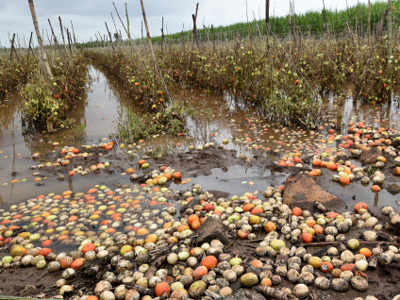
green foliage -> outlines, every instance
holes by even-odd
[[[128,142],[135,142],[141,139],[144,139],[157,134],[163,134],[176,135],[184,132],[185,128],[185,118],[184,120],[185,110],[182,105],[175,103],[174,104],[162,111],[155,113],[151,113],[139,114],[129,111],[125,118],[120,117],[120,121],[118,124],[118,136],[121,141]]]
[[[59,117],[59,113],[62,108],[62,104],[60,100],[53,97],[52,88],[53,88],[51,84],[43,81],[39,81],[35,83],[28,83],[24,88],[22,93],[23,97],[27,100],[24,105],[24,112],[25,116],[29,116],[29,121],[33,123],[37,127],[42,129],[47,128],[47,124],[52,124],[56,126],[63,126]]]
[[[154,65],[151,60],[151,56],[146,53],[138,51],[132,52],[124,51],[122,48],[115,51],[86,51],[85,55],[90,59],[93,64],[104,72],[108,76],[117,80],[122,90],[139,106],[145,111],[153,113],[164,110],[168,104],[169,100],[168,96],[164,90],[161,80],[156,74],[154,69]],[[163,80],[168,83],[170,77],[166,76]]]
[[[348,9],[339,11],[333,11],[329,10],[318,12],[311,11],[303,14],[295,15],[293,20],[296,24],[297,30],[305,34],[321,35],[326,32],[324,25],[324,17],[327,24],[327,28],[330,33],[339,35],[346,32],[350,29],[354,32],[367,33],[368,21],[368,6],[365,4],[359,4]],[[219,39],[225,39],[232,40],[236,39],[238,35],[242,37],[255,37],[266,34],[265,19],[248,23],[237,23],[230,25],[217,27],[212,30],[209,28],[198,30],[198,35],[200,40]],[[271,33],[276,36],[285,37],[290,33],[290,23],[289,16],[271,17],[270,22]],[[387,5],[387,1],[376,2],[371,4],[371,25],[373,29],[376,29],[381,20]],[[191,40],[192,36],[191,30],[180,33],[170,34],[165,37],[166,41],[178,41],[182,39],[187,40]],[[393,1],[393,17],[395,29],[400,19],[400,0]],[[160,42],[162,37],[155,37],[152,42]],[[387,25],[385,22],[385,29]]]
[[[45,80],[37,74],[22,90],[22,95],[25,99],[23,114],[24,120],[30,130],[51,130],[65,127],[69,111],[77,105],[81,104],[84,99],[86,84],[88,79],[87,72],[87,64],[80,54],[66,60],[60,57],[51,60],[51,69],[54,77],[50,80]]]
[[[184,48],[180,45],[172,46],[156,52],[157,59],[169,90],[173,91],[179,89],[201,89],[220,94],[227,92],[240,97],[250,105],[258,106],[267,119],[274,120],[286,125],[295,125],[307,128],[316,128],[322,120],[321,109],[321,98],[328,93],[343,95],[351,91],[353,96],[365,102],[382,103],[389,101],[391,93],[400,91],[400,48],[394,46],[392,59],[388,59],[388,42],[386,37],[371,43],[366,39],[351,36],[338,39],[303,39],[300,48],[293,41],[276,39],[271,40],[268,48],[263,41],[255,42],[237,41],[220,44],[215,47]],[[139,50],[132,55],[122,50],[114,51],[88,51],[95,64],[101,63],[101,67],[116,78],[134,101],[148,112],[155,113],[164,111],[167,101],[161,82],[154,75],[149,54]]]
[[[8,94],[16,91],[20,87],[26,84],[28,80],[37,69],[37,60],[31,56],[23,55],[25,56],[20,56],[18,60],[12,60],[7,56],[0,56],[0,101],[7,97]]]
[[[356,32],[366,35],[368,31],[368,6],[365,4],[359,4],[347,9],[338,11],[328,10],[319,12],[312,11],[301,14],[295,15],[294,20],[296,26],[296,30],[305,34],[311,34],[315,36],[320,36],[328,31],[331,35],[342,35],[350,30]],[[217,40],[236,40],[239,34],[240,38],[257,37],[261,34],[265,36],[266,32],[265,20],[259,20],[248,23],[236,23],[231,25],[215,27],[214,29],[208,28],[198,30],[198,37],[200,41]],[[289,16],[283,16],[281,17],[270,17],[270,24],[271,32],[274,36],[281,37],[286,37],[290,33]],[[380,1],[371,4],[371,22],[372,32],[376,31],[378,26],[387,7],[387,1]],[[171,34],[165,36],[165,42],[192,41],[192,30]],[[396,29],[400,22],[400,0],[392,0],[393,8],[393,25]],[[83,48],[104,47],[109,47],[111,43],[104,41],[81,43],[79,47]],[[151,39],[155,43],[161,43],[161,35]],[[126,45],[130,45],[136,41],[123,41]],[[383,30],[387,29],[387,25],[385,21]],[[323,25],[325,20],[327,28]]]

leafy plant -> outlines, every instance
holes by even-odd
[[[54,78],[46,81],[41,78],[38,73],[24,88],[22,92],[25,102],[23,112],[23,116],[25,123],[30,130],[45,130],[52,131],[52,130],[65,127],[69,111],[84,101],[86,85],[88,79],[87,72],[87,65],[83,58],[79,54],[66,61],[60,57],[56,57],[52,61],[51,67]]]

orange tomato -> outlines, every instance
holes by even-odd
[[[302,209],[298,207],[294,207],[292,210],[292,215],[296,216],[300,216],[302,213]]]
[[[262,207],[257,206],[255,207],[251,210],[251,212],[253,215],[260,214],[264,213],[264,211]]]
[[[218,262],[217,258],[214,256],[207,256],[203,258],[201,262],[201,265],[206,267],[207,269],[211,269],[217,266]]]
[[[199,221],[199,216],[195,214],[193,214],[189,216],[187,221],[190,226],[194,221]]]
[[[38,254],[43,256],[45,257],[53,251],[49,248],[43,248],[39,250]]]
[[[350,184],[350,178],[347,176],[341,176],[340,178],[340,182],[342,185],[346,185]]]
[[[176,171],[176,172],[173,173],[172,176],[175,180],[181,180],[182,179],[182,175],[181,172]]]
[[[316,223],[315,220],[311,219],[308,219],[306,222],[307,225],[312,228],[314,227]]]
[[[359,252],[361,254],[368,258],[369,257],[373,256],[372,255],[372,251],[368,248],[361,248]]]
[[[202,265],[202,266],[197,267],[194,271],[193,274],[194,279],[199,279],[208,274],[208,269],[207,267]]]
[[[316,224],[313,228],[316,235],[323,234],[324,230],[323,226],[322,226],[318,224]]]
[[[246,211],[250,211],[253,207],[254,209],[255,205],[251,203],[247,203],[243,205],[243,210]]]
[[[313,239],[313,238],[312,234],[311,234],[307,232],[303,232],[302,235],[302,239],[304,243],[311,243]]]
[[[200,226],[201,224],[199,220],[195,220],[190,224],[192,225],[190,225],[193,230],[197,230]]]
[[[239,238],[244,239],[246,239],[248,237],[249,233],[246,231],[240,229],[240,231],[239,229],[237,233],[239,237]]]
[[[361,209],[365,209],[368,210],[368,205],[364,202],[360,202],[356,203],[354,207],[354,211],[357,212]]]
[[[270,279],[267,277],[266,277],[261,281],[261,285],[265,287],[270,287],[272,286],[272,282],[271,279]]]
[[[265,222],[264,228],[266,232],[268,232],[275,231],[276,229],[276,224],[274,222],[270,221],[269,220],[266,224]]]
[[[379,185],[372,185],[371,190],[376,193],[381,191],[381,189]]]
[[[94,251],[96,249],[96,245],[92,243],[86,243],[86,244],[82,246],[81,251],[83,253],[89,252],[90,251]]]
[[[169,296],[170,292],[170,288],[168,283],[166,282],[159,282],[155,287],[155,293],[157,297],[162,297],[160,296],[165,295]]]
[[[85,259],[83,258],[78,258],[76,259],[72,262],[70,267],[75,270],[79,270],[83,265],[85,261]]]
[[[352,271],[354,269],[355,265],[356,264],[345,264],[343,265],[342,265],[340,269],[342,270],[340,271]]]
[[[48,247],[52,244],[52,240],[46,240],[42,242],[42,246],[44,247]]]
[[[263,264],[260,260],[256,259],[255,259],[250,262],[251,266],[253,266],[255,268],[263,268]]]
[[[329,273],[333,270],[333,266],[332,263],[328,262],[323,262],[320,267],[321,271],[325,273]]]

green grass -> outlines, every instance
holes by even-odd
[[[346,10],[334,11],[327,10],[325,13],[329,33],[339,34],[345,32],[350,28],[353,31],[357,31],[363,34],[367,34],[368,20],[368,6],[364,4],[360,4]],[[215,27],[213,31],[209,28],[199,30],[199,38],[203,40],[213,39],[213,35],[217,40],[222,36],[223,38],[232,39],[239,33],[241,37],[252,36],[258,36],[260,33],[264,35],[266,32],[265,20],[260,20],[249,23],[238,23],[226,26]],[[320,35],[324,33],[324,12],[315,12],[312,11],[295,16],[296,27],[303,33],[310,33],[314,35]],[[279,36],[285,36],[290,33],[289,16],[282,17],[271,17],[270,22],[271,30],[272,34]],[[381,20],[387,6],[387,2],[377,2],[371,5],[371,26],[374,31]],[[397,26],[400,21],[400,1],[393,1],[393,17],[394,25]],[[166,40],[178,40],[182,38],[182,33],[177,33],[166,36]],[[183,35],[186,40],[191,39],[192,31],[185,31]],[[153,41],[161,41],[161,37],[154,37]]]
[[[349,28],[353,31],[362,34],[366,34],[368,30],[368,8],[366,4],[361,4],[349,8],[345,10],[335,11],[328,10],[321,12],[312,11],[295,16],[295,20],[298,30],[305,34],[320,35],[325,33],[324,24],[324,14],[328,27],[328,32],[337,35],[347,32]],[[238,33],[242,37],[265,35],[266,31],[265,20],[260,20],[247,23],[238,23],[226,26],[215,27],[213,30],[209,27],[198,31],[199,40],[205,41],[214,39],[217,40],[226,39],[231,40],[237,37]],[[271,31],[274,36],[285,37],[290,33],[289,16],[271,17],[270,21]],[[376,30],[387,6],[387,1],[382,1],[371,4],[371,19],[372,33]],[[168,42],[178,42],[182,40],[188,41],[192,41],[192,30],[166,35],[164,39]],[[400,0],[396,0],[392,2],[393,4],[393,23],[396,29],[400,23]],[[108,43],[94,42],[80,44],[80,47],[92,47],[107,46]],[[153,42],[157,43],[161,42],[161,36],[152,38]],[[385,21],[384,29],[388,26]]]

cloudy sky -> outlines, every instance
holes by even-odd
[[[196,2],[200,3],[199,9],[198,22],[199,27],[211,25],[217,26],[246,21],[246,0],[144,0],[152,35],[160,35],[161,17],[164,16],[168,33],[180,31],[183,27],[189,30],[192,26],[191,15],[194,9]],[[79,41],[87,41],[94,38],[96,32],[106,33],[104,23],[105,19],[109,24],[110,29],[113,29],[110,14],[113,10],[112,0],[35,0],[37,13],[41,30],[48,30],[48,17],[56,26],[58,16],[62,17],[65,26],[70,26],[70,22],[73,22]],[[0,46],[8,46],[9,36],[13,33],[17,33],[21,41],[28,40],[30,32],[33,31],[33,27],[27,0],[0,0]],[[141,13],[139,4],[139,0],[127,0],[131,22],[131,30],[135,38],[140,36]],[[296,12],[301,13],[312,10],[319,12],[322,8],[322,0],[294,0]],[[247,0],[248,14],[250,20],[263,18],[265,0]],[[289,10],[289,0],[271,0],[271,15],[281,16],[287,14]],[[346,7],[346,1],[350,7],[360,2],[364,3],[368,0],[324,0],[328,9],[342,9]],[[122,14],[125,0],[115,0]]]

